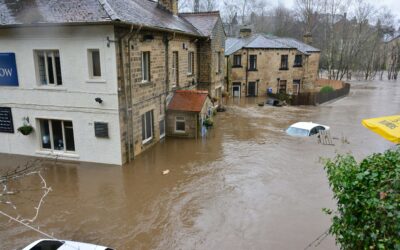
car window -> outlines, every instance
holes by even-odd
[[[286,133],[292,136],[299,136],[304,137],[309,135],[309,131],[308,130],[294,127],[289,127],[286,131]]]
[[[314,135],[318,133],[317,127],[313,127],[315,128],[311,129],[310,134],[310,136]]]

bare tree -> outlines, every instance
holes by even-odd
[[[41,164],[42,160],[32,160],[23,165],[10,170],[3,170],[0,173],[0,184],[1,188],[0,195],[0,211],[2,215],[7,214],[7,215],[22,223],[27,224],[33,223],[37,218],[47,195],[53,190],[48,185],[42,174]],[[28,199],[32,203],[34,212],[32,216],[23,216],[19,211],[18,204],[25,199]],[[27,185],[23,185],[23,181],[31,180],[33,183],[37,182],[36,186],[29,185],[29,187],[24,187]],[[14,217],[5,212],[9,211],[15,214]]]

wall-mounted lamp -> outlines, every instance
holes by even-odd
[[[97,97],[98,98],[94,98],[96,99],[94,100],[100,104],[104,103],[103,102],[103,100],[101,98]]]

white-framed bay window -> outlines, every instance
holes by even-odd
[[[153,110],[152,110],[143,114],[141,118],[142,120],[142,143],[144,144],[152,140],[153,138],[153,130],[154,126],[153,121]]]
[[[59,50],[35,50],[34,53],[36,64],[36,72],[38,81],[40,85],[55,86],[62,85],[62,77],[61,70],[60,55]]]
[[[72,121],[60,120],[42,119],[38,119],[39,124],[40,128],[40,133],[41,149],[46,150],[58,151],[69,152],[75,152],[75,145],[73,125]]]

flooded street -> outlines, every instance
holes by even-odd
[[[363,127],[360,122],[365,118],[395,114],[400,112],[400,83],[377,82],[364,84],[354,83],[350,96],[335,102],[315,107],[258,107],[258,99],[247,99],[235,100],[228,104],[228,112],[218,114],[215,127],[205,140],[192,140],[168,139],[141,155],[131,165],[120,167],[81,163],[44,162],[44,176],[53,190],[47,198],[34,225],[57,238],[95,243],[121,249],[303,249],[330,227],[330,218],[322,213],[322,208],[334,208],[335,204],[319,157],[333,157],[336,152],[351,152],[359,159],[375,152],[381,152],[393,145]],[[34,240],[45,237],[0,216],[0,249],[19,249]],[[283,130],[297,121],[310,121],[330,126],[335,146],[323,146],[318,144],[316,138],[293,138],[286,135]],[[21,194],[18,207],[25,216],[32,215],[34,205],[29,192]],[[32,159],[1,155],[0,167],[20,165]],[[337,249],[333,238],[329,237],[315,249]],[[163,175],[162,170],[170,169],[169,175]],[[7,212],[15,216],[15,211],[7,208]],[[36,185],[31,179],[30,185]]]

